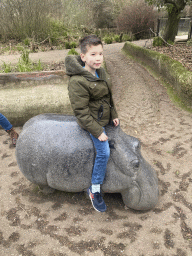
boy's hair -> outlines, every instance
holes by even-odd
[[[85,54],[86,53],[88,49],[87,47],[91,47],[92,45],[97,46],[97,45],[101,45],[103,46],[101,39],[99,38],[95,35],[89,35],[87,36],[83,37],[85,38],[80,39],[80,45],[81,53]]]

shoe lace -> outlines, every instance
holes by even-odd
[[[100,204],[103,200],[101,193],[97,192],[95,193],[94,194],[94,195],[96,199]]]

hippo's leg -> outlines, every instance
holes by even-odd
[[[38,185],[38,186],[40,190],[43,194],[49,194],[54,193],[55,189],[52,188],[47,185]]]

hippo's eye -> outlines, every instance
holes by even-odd
[[[140,162],[138,159],[136,159],[131,162],[131,163],[134,169],[135,168],[139,168]]]

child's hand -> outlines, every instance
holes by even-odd
[[[108,139],[108,137],[104,132],[97,138],[101,141],[107,141]]]
[[[119,119],[117,118],[113,120],[113,122],[115,127],[119,125]]]

